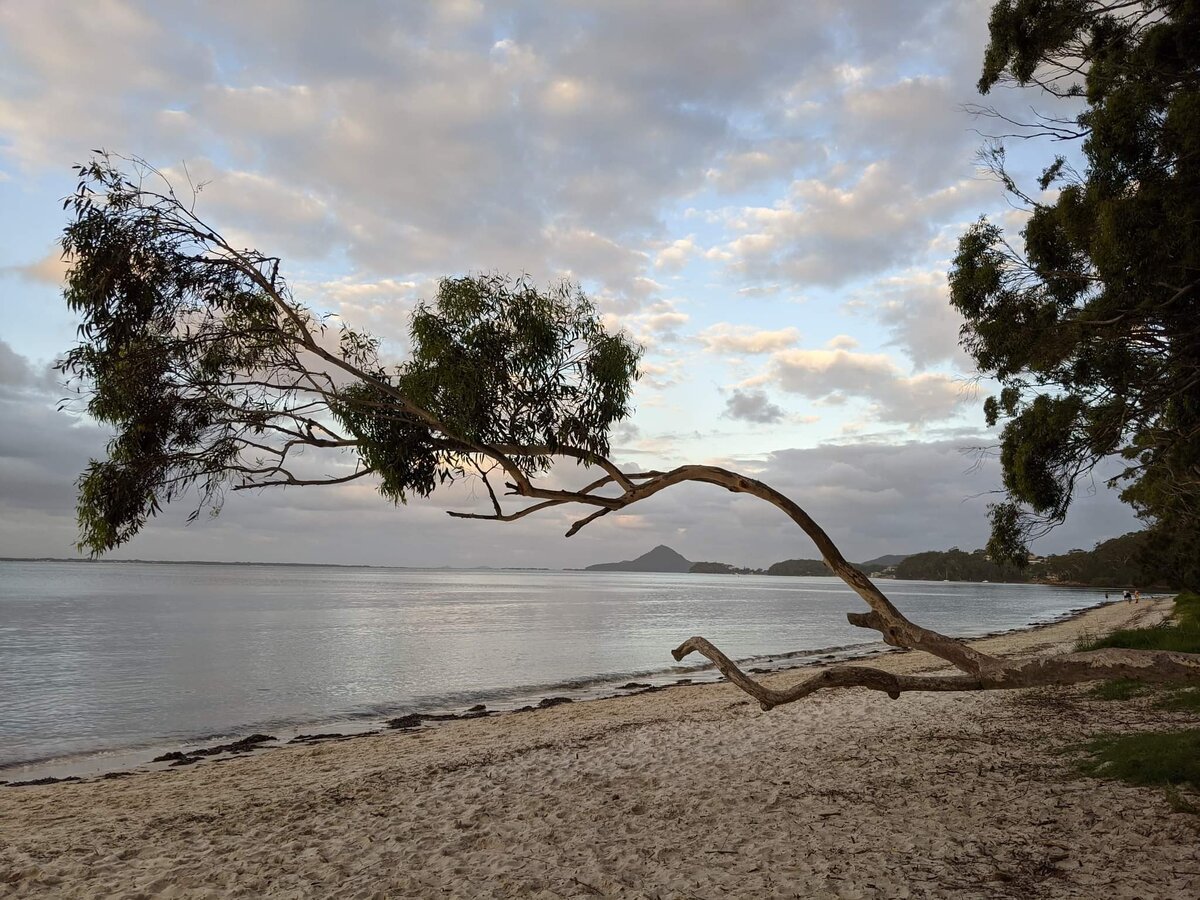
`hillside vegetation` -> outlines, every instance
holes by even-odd
[[[984,549],[965,551],[955,547],[944,551],[928,551],[904,557],[894,565],[881,565],[887,558],[856,565],[868,575],[876,574],[907,580],[915,580],[1069,584],[1113,588],[1136,587],[1141,588],[1172,587],[1172,580],[1154,568],[1147,532],[1134,532],[1096,544],[1092,550],[1075,550],[1032,560],[1023,569],[1008,563],[1000,564],[990,559]],[[797,576],[824,576],[832,574],[821,560],[795,559],[776,563],[767,570],[768,575]]]

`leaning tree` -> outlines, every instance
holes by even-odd
[[[347,327],[332,328],[293,296],[274,257],[234,246],[195,214],[193,196],[182,200],[156,171],[136,160],[125,166],[103,154],[81,168],[62,245],[70,262],[64,296],[81,319],[79,343],[60,364],[86,398],[89,415],[114,429],[105,460],[93,461],[79,481],[80,548],[99,555],[131,539],[164,504],[193,491],[196,510],[219,507],[227,490],[332,484],[372,478],[385,498],[400,503],[412,495],[427,497],[443,484],[476,478],[490,500],[490,512],[450,512],[452,516],[509,523],[554,507],[573,506],[582,510],[568,537],[595,520],[688,481],[755,496],[777,508],[814,542],[827,565],[865,601],[870,611],[847,615],[853,625],[876,630],[892,646],[926,651],[956,667],[955,674],[898,675],[862,665],[834,666],[784,690],[761,685],[703,637],[691,637],[671,652],[677,660],[698,651],[767,710],[825,688],[859,686],[887,692],[981,690],[1125,677],[1166,682],[1200,677],[1200,655],[1111,649],[1024,660],[1004,660],[909,621],[869,578],[848,563],[828,535],[798,504],[761,481],[712,465],[686,465],[666,471],[629,471],[610,459],[609,430],[627,415],[641,350],[624,335],[608,333],[590,300],[568,283],[540,291],[524,279],[484,276],[444,279],[433,302],[418,306],[411,318],[411,353],[400,365],[386,365],[376,339]],[[346,474],[316,478],[296,463],[301,451],[342,453]],[[545,477],[557,462],[591,469],[595,479],[576,490],[550,486]]]

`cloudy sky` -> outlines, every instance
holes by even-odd
[[[853,558],[984,543],[986,505],[999,480],[997,464],[970,451],[996,442],[979,409],[989,390],[957,347],[958,318],[947,305],[945,275],[959,232],[984,212],[1016,229],[1021,218],[975,161],[985,125],[967,115],[986,38],[987,1],[571,2],[176,2],[0,0],[0,527],[0,555],[71,555],[75,477],[106,439],[97,425],[54,411],[62,390],[48,366],[73,341],[75,323],[59,298],[61,203],[74,186],[69,167],[97,147],[140,156],[165,170],[206,182],[199,211],[228,235],[283,258],[299,299],[374,332],[401,355],[408,311],[443,275],[496,270],[580,281],[610,320],[648,348],[635,416],[616,436],[617,459],[641,467],[712,461],[758,475],[804,504]],[[633,556],[663,541],[689,557],[756,565],[816,554],[772,508],[713,489],[679,488],[563,540],[568,513],[506,526],[448,519],[443,511],[480,502],[464,490],[396,510],[366,486],[235,494],[219,516],[184,527],[188,506],[170,509],[116,556],[396,564],[578,565]],[[1137,525],[1111,493],[1097,483],[1067,524],[1037,547],[1044,552],[1091,545]],[[1004,91],[992,100],[1018,113],[1040,99]],[[1059,148],[1026,148],[1030,171]]]

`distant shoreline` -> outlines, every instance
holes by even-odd
[[[371,564],[242,561],[125,559],[95,559],[84,557],[61,558],[53,557],[0,557],[0,562],[18,562],[37,563],[42,562],[96,564],[119,563],[123,564],[168,565],[244,566],[259,567],[376,569],[409,571],[539,571],[551,572],[564,571],[547,567],[526,567],[510,566],[506,567],[486,566],[458,567],[448,566],[395,566]]]
[[[390,571],[501,572],[530,572],[653,575],[680,575],[695,576],[724,575],[731,577],[752,577],[739,573],[705,573],[641,571],[629,570],[504,566],[473,566],[467,567],[445,566],[399,566],[372,564],[189,560],[63,558],[53,557],[0,557],[0,562],[35,563],[178,565],[264,567],[362,569]],[[1027,581],[985,581],[921,579],[906,579],[886,576],[877,576],[874,580],[888,582],[979,584],[1034,585],[1094,590],[1098,592],[1120,592],[1124,585],[1098,585],[1080,582],[1031,580]],[[771,575],[761,571],[762,577],[779,578],[827,578],[841,581],[834,573],[814,575]]]

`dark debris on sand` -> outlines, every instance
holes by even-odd
[[[212,746],[191,751],[172,751],[154,758],[151,762],[169,762],[173,767],[190,765],[198,762],[203,758],[227,753],[234,754],[248,753],[260,748],[264,744],[277,741],[276,737],[263,734],[255,734],[230,743]]]
[[[9,787],[39,786],[62,783],[83,781],[79,776],[68,776],[60,778],[52,777],[47,777],[25,781],[18,781],[7,783]]]
[[[389,720],[386,724],[387,728],[395,730],[410,730],[418,728],[425,722],[439,722],[467,720],[491,716],[495,713],[488,710],[484,704],[476,704],[463,713],[430,714],[420,713],[412,713]]]

